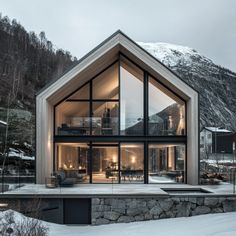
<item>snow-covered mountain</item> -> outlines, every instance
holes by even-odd
[[[200,94],[200,117],[202,126],[219,126],[236,131],[236,73],[213,63],[213,61],[202,55],[195,50],[189,47],[165,43],[145,43],[139,42],[137,43],[175,72],[185,81],[197,90]]]

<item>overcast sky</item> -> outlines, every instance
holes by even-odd
[[[16,18],[27,30],[36,32],[45,31],[47,37],[55,45],[60,48],[70,51],[73,56],[80,58],[107,37],[117,30],[120,29],[135,41],[152,42],[164,42],[177,44],[191,47],[213,60],[216,63],[224,66],[236,72],[236,0],[0,0],[0,11],[11,18]]]

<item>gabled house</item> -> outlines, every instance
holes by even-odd
[[[229,130],[223,128],[217,127],[203,127],[200,133],[200,151],[204,157],[205,154],[206,156],[210,155],[214,153],[227,154],[233,154],[234,147],[236,139],[236,137],[235,133]]]
[[[168,68],[120,31],[117,31],[85,56],[70,70],[41,90],[36,96],[36,183],[44,183],[46,177],[51,175],[54,171],[63,170],[68,177],[76,177],[79,183],[181,183],[198,184],[199,162],[199,126],[198,93]]]

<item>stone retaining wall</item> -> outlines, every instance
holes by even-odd
[[[236,197],[175,197],[161,198],[155,197],[157,198],[92,198],[92,206],[91,216],[93,225],[97,225],[113,223],[125,223],[137,221],[151,220],[156,219],[168,218],[185,217],[198,215],[212,213],[219,213],[236,211]]]

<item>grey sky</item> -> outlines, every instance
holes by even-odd
[[[0,0],[0,10],[3,15],[8,15],[11,19],[16,18],[27,30],[31,30],[36,32],[45,31],[47,38],[53,42],[56,46],[69,51],[78,58],[82,56],[118,29],[120,29],[135,41],[152,42],[164,42],[178,44],[194,48],[198,51],[211,59],[216,63],[224,66],[236,72],[236,0],[66,0]]]

